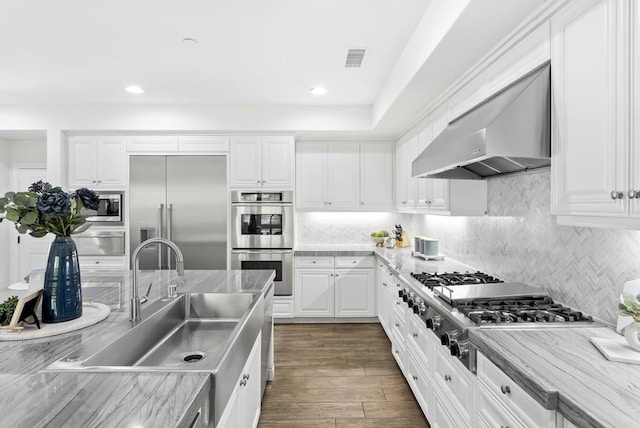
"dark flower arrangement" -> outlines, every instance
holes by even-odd
[[[66,193],[59,187],[54,187],[47,182],[39,181],[30,186],[27,192],[7,192],[0,200],[0,223],[5,219],[15,223],[16,230],[20,233],[27,233],[35,237],[43,237],[48,233],[52,233],[57,236],[69,236],[74,233],[79,233],[85,230],[90,226],[82,212],[83,208],[94,210],[98,209],[99,199],[95,192],[86,188],[81,188],[71,193]]]

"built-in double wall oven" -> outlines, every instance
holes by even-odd
[[[234,191],[231,195],[231,243],[232,248],[230,262],[232,269],[252,270],[274,270],[276,274],[274,283],[276,296],[292,296],[293,280],[293,208],[291,191]]]

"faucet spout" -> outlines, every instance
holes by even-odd
[[[157,237],[149,239],[141,243],[134,251],[132,256],[133,270],[132,281],[130,293],[130,321],[137,321],[141,319],[141,299],[139,295],[139,255],[142,250],[148,246],[153,244],[164,245],[172,249],[175,255],[176,263],[176,268],[178,276],[184,276],[184,258],[182,253],[178,246],[173,242],[166,239]]]

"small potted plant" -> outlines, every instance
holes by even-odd
[[[618,306],[618,310],[619,314],[632,317],[633,321],[624,330],[625,337],[629,346],[638,351],[640,351],[640,340],[639,336],[640,332],[640,295],[632,296],[622,294],[620,298],[620,302]]]

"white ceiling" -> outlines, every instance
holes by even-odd
[[[371,129],[362,129],[361,122],[351,130],[373,132],[377,126],[387,134],[397,133],[429,100],[415,100],[415,89],[407,90],[427,59],[403,79],[397,80],[399,59],[433,5],[457,5],[460,9],[474,10],[466,4],[487,5],[479,20],[490,14],[495,17],[487,34],[467,34],[474,41],[466,51],[464,38],[458,37],[451,53],[452,65],[446,64],[446,55],[430,66],[449,77],[437,80],[439,87],[424,88],[426,93],[439,93],[544,0],[176,0],[0,0],[0,105],[50,104],[169,105],[174,104],[256,106],[267,108],[277,105],[335,107],[356,106],[372,110],[384,92],[386,101],[371,120]],[[362,69],[343,68],[348,48],[367,48]],[[124,92],[124,87],[131,84],[141,85],[147,92],[138,96]],[[322,97],[311,96],[308,89],[317,85],[327,86],[329,93]],[[465,34],[461,24],[450,28],[458,34]],[[197,45],[183,43],[185,37],[197,39]],[[393,113],[386,122],[384,113],[388,110]]]

